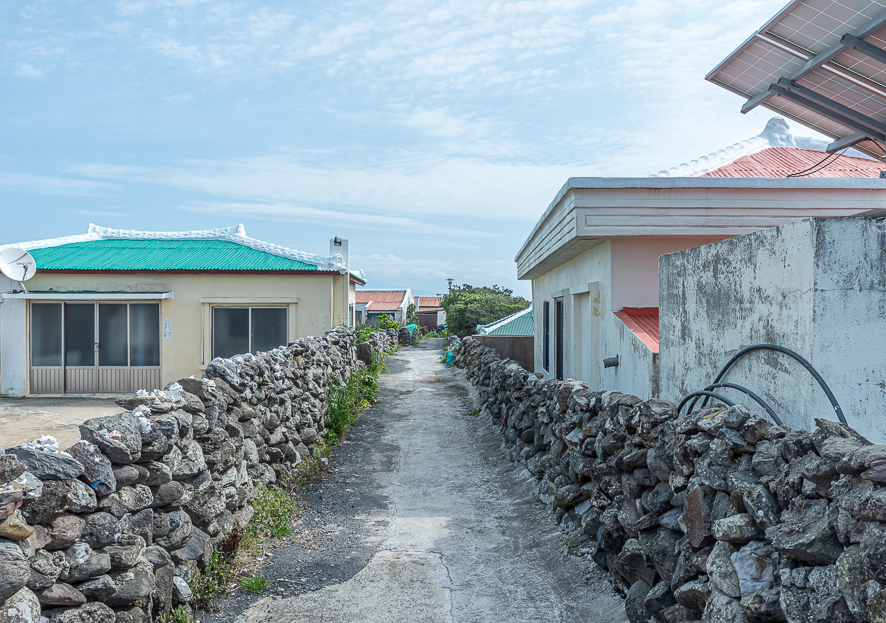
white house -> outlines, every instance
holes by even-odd
[[[399,323],[403,322],[406,318],[408,307],[415,302],[410,288],[392,290],[378,289],[364,289],[356,291],[356,298],[357,322],[361,324],[372,324],[378,321],[379,316],[385,315],[389,316]]]
[[[535,330],[535,370],[548,378],[576,378],[587,382],[589,386],[647,397],[659,395],[658,352],[659,256],[809,217],[846,216],[882,206],[886,195],[878,174],[884,165],[870,158],[844,156],[832,167],[805,177],[786,178],[787,174],[803,170],[822,160],[826,142],[792,137],[783,119],[773,119],[759,136],[655,176],[643,178],[570,178],[547,208],[516,256],[519,278],[531,280]]]

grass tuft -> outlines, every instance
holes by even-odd
[[[157,617],[154,623],[200,623],[200,617],[196,612],[186,605],[181,605],[176,608],[167,616],[161,616]]]
[[[252,577],[247,576],[239,579],[238,583],[241,590],[257,593],[261,592],[264,589],[274,583],[262,576]]]

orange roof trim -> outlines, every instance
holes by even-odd
[[[615,316],[619,318],[627,328],[631,330],[641,341],[646,346],[654,353],[659,353],[659,308],[623,308],[622,310],[614,312]]]

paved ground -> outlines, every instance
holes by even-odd
[[[305,510],[290,544],[275,551],[264,575],[278,581],[261,596],[233,595],[219,602],[221,612],[208,618],[212,621],[361,623],[426,622],[624,622],[623,602],[610,589],[602,573],[566,553],[561,536],[544,510],[531,497],[535,481],[528,482],[502,454],[497,437],[485,422],[467,414],[473,408],[453,372],[437,364],[438,351],[408,349],[388,360],[393,373],[382,376],[381,403],[363,413],[346,444],[336,451],[327,480],[313,487],[304,498]]]
[[[115,404],[113,398],[83,398],[75,397],[53,398],[29,397],[25,398],[0,398],[0,448],[7,448],[29,442],[44,434],[54,435],[59,441],[62,449],[70,447],[80,439],[78,426],[87,419],[120,413],[122,409]]]

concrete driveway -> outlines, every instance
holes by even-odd
[[[61,450],[67,448],[80,440],[78,426],[87,419],[120,413],[123,409],[116,405],[113,398],[80,398],[74,397],[52,398],[29,397],[25,398],[0,398],[0,448],[7,448],[23,444],[46,434],[56,437],[59,441]]]
[[[310,505],[324,505],[331,511],[323,530],[329,537],[320,547],[306,543],[283,548],[275,554],[276,563],[264,572],[277,582],[273,596],[221,602],[221,612],[208,618],[213,622],[233,619],[238,623],[314,622],[335,623],[473,623],[513,621],[524,623],[618,623],[626,620],[622,600],[611,590],[604,573],[589,562],[566,554],[562,536],[535,498],[536,481],[521,472],[503,456],[498,436],[482,418],[472,417],[468,394],[453,373],[438,363],[440,350],[406,349],[388,361],[393,372],[381,376],[381,403],[364,411],[347,446],[337,450],[335,464],[340,464],[306,501]]]

